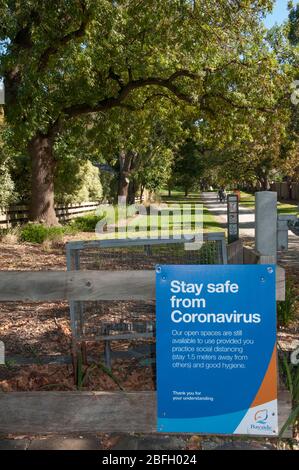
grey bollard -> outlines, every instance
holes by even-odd
[[[264,191],[255,193],[255,249],[261,255],[262,263],[276,263],[277,257],[277,192]]]

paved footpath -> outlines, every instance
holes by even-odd
[[[201,195],[202,202],[209,211],[212,214],[224,230],[227,226],[227,206],[226,202],[220,203],[217,199],[217,192],[203,192]],[[243,207],[240,204],[239,211],[239,222],[240,234],[241,238],[254,238],[255,217],[254,210]]]
[[[202,202],[215,218],[222,228],[226,230],[227,224],[227,204],[217,201],[217,193],[211,192],[203,192],[201,195]],[[239,210],[239,219],[240,237],[252,241],[254,240],[255,230],[255,215],[254,210],[243,206],[240,203]],[[284,266],[299,268],[299,237],[295,235],[289,230],[289,247],[288,251],[279,255],[279,263]]]

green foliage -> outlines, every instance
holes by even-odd
[[[104,216],[90,215],[86,215],[81,217],[77,217],[70,222],[69,226],[79,232],[94,232],[95,230],[96,225],[103,217]]]
[[[126,168],[126,175],[130,182],[129,192],[140,193],[141,188],[154,192],[163,187],[169,178],[174,155],[174,151],[184,135],[181,122],[183,114],[188,113],[185,106],[184,111],[178,107],[175,118],[173,114],[173,108],[166,100],[161,103],[154,100],[148,108],[137,111],[131,115],[128,121],[127,111],[117,110],[111,110],[107,115],[107,119],[103,120],[101,116],[93,120],[93,125],[87,132],[88,142],[94,146],[94,152],[89,145],[90,153],[95,155],[95,160],[107,163],[113,168],[116,174],[101,172],[101,180],[104,187],[104,195],[110,200],[114,200],[118,190],[118,182],[121,171],[121,157],[123,156],[129,163]],[[98,148],[98,155],[95,154]]]
[[[137,182],[149,191],[154,193],[163,188],[166,184],[169,179],[171,171],[172,162],[174,157],[172,149],[160,149],[160,151],[153,152],[150,158],[146,159],[141,163],[139,168],[135,173],[135,177]]]
[[[285,300],[277,302],[277,317],[278,325],[283,326],[287,326],[295,318],[297,310],[296,306],[298,299],[294,285],[292,281],[287,280],[286,285],[286,291]]]
[[[56,151],[57,164],[55,175],[55,200],[57,204],[65,204],[65,205],[91,201],[98,201],[102,199],[103,193],[99,171],[91,162],[82,160],[74,154],[68,154],[66,149],[62,149],[59,145]],[[30,199],[31,173],[30,161],[27,155],[16,155],[10,165],[9,173],[14,189],[14,201],[22,202],[27,204]],[[0,202],[3,193],[0,189]],[[0,182],[4,176],[0,175]]]
[[[100,172],[100,179],[102,186],[103,200],[107,202],[112,204],[115,199],[115,195],[117,194],[117,177],[113,174],[106,172]]]
[[[12,127],[12,140],[18,152],[24,154],[31,139],[40,134],[51,136],[50,143],[71,133],[75,141],[84,142],[84,148],[77,146],[76,157],[89,147],[86,137],[97,119],[104,129],[112,123],[107,146],[116,141],[108,155],[94,149],[83,158],[95,156],[116,159],[120,150],[137,152],[138,161],[148,162],[154,154],[152,167],[146,166],[147,184],[154,188],[160,185],[159,180],[165,179],[167,173],[158,168],[157,157],[168,151],[170,156],[180,140],[175,138],[175,146],[166,142],[162,131],[165,123],[177,122],[177,113],[187,114],[194,108],[195,119],[207,123],[213,131],[216,123],[224,128],[231,121],[237,122],[257,108],[273,107],[281,94],[283,72],[279,74],[275,55],[266,43],[262,18],[271,7],[271,0],[246,0],[242,2],[213,1],[167,0],[160,2],[121,1],[117,2],[82,0],[33,0],[7,1],[0,2],[1,24],[0,28],[1,54],[0,74],[6,79],[6,118]],[[64,198],[63,186],[71,186],[79,172],[60,168],[58,161],[56,182],[59,200]],[[128,110],[133,110],[142,123],[144,109],[148,114],[143,136],[141,125],[133,129],[128,118]],[[158,131],[151,113],[155,103],[164,103],[159,112]],[[140,183],[142,173],[141,166],[131,172],[130,177]],[[76,189],[66,193],[82,198]],[[129,125],[129,132],[124,132],[124,122]],[[226,131],[231,140],[232,125]],[[95,127],[98,134],[102,133],[100,125]],[[116,113],[111,117],[110,111],[116,109]],[[179,102],[186,103],[180,109]]]
[[[21,241],[33,243],[41,244],[47,240],[52,241],[62,238],[66,230],[64,227],[47,227],[41,224],[29,223],[22,228],[20,233],[20,237]]]
[[[82,391],[82,388],[86,383],[89,377],[94,371],[98,371],[105,374],[112,379],[122,392],[124,390],[120,382],[111,369],[107,368],[105,365],[100,362],[99,363],[93,362],[84,368],[82,360],[82,354],[80,353],[78,354],[77,371],[77,389]]]
[[[11,169],[10,171],[11,177],[14,183],[17,202],[23,204],[28,204],[30,200],[31,194],[31,188],[30,190],[31,182],[31,170],[30,161],[28,155],[24,154],[15,154],[11,159]]]
[[[6,136],[7,126],[3,125],[2,119],[1,106],[0,108],[0,208],[5,207],[11,203],[15,202],[16,200],[15,184],[11,176],[10,167],[10,155],[6,145]]]
[[[292,8],[289,15],[289,28],[290,26],[289,35],[289,39],[292,44],[297,45],[299,42],[299,5],[296,5],[298,6]]]
[[[75,155],[67,155],[61,157],[58,162],[55,178],[55,189],[56,187],[55,198],[56,202],[64,204],[68,204],[92,201],[99,201],[102,197],[102,187],[99,175],[99,170],[89,161],[85,161],[83,162],[77,159]]]
[[[284,424],[280,432],[280,437],[283,437],[284,432],[289,426],[298,424],[299,414],[299,366],[291,363],[288,359],[287,354],[281,350],[280,352],[279,358],[280,372],[283,380],[287,388],[290,392],[292,399],[292,410],[287,420]]]
[[[216,264],[217,262],[217,253],[215,250],[215,246],[213,243],[207,242],[202,245],[202,246],[199,251],[200,258],[202,264]]]
[[[14,183],[12,180],[8,167],[4,164],[0,164],[0,207],[6,207],[13,202],[15,202]]]
[[[180,187],[184,189],[186,196],[191,191],[197,187],[199,187],[200,178],[203,177],[203,172],[204,168],[199,144],[193,138],[189,137],[187,139],[179,149],[176,155],[174,165],[172,178],[173,182],[173,186]]]
[[[33,243],[41,244],[47,241],[53,242],[58,241],[63,241],[63,235],[72,235],[81,232],[94,232],[96,225],[104,216],[104,215],[87,214],[87,215],[75,218],[65,225],[60,226],[48,227],[42,224],[32,223],[27,224],[18,229],[18,234],[21,241]],[[3,232],[3,236],[7,234]]]

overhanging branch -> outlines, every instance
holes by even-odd
[[[180,70],[173,73],[169,78],[165,79],[158,77],[150,77],[142,79],[132,80],[126,84],[121,86],[117,96],[102,99],[97,104],[93,105],[85,103],[82,104],[72,105],[64,109],[63,113],[69,117],[76,117],[85,114],[108,110],[120,106],[132,91],[149,86],[154,86],[167,89],[173,93],[177,98],[191,104],[195,104],[194,99],[190,96],[182,91],[174,82],[176,79],[184,77],[195,79],[199,76],[187,70]]]

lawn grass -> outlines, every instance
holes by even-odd
[[[153,238],[164,238],[179,237],[189,235],[193,235],[203,229],[204,232],[218,232],[223,230],[216,219],[202,203],[201,199],[198,193],[192,192],[187,198],[182,191],[172,191],[172,196],[168,197],[168,192],[164,191],[160,195],[160,202],[165,205],[165,209],[161,208],[159,215],[152,215],[143,214],[131,217],[127,220],[127,224],[122,224],[118,227],[118,220],[110,221],[108,217],[108,223],[112,223],[111,231],[103,233],[100,238],[112,238],[121,239],[125,237],[130,238],[148,238],[149,236]],[[122,222],[124,214],[117,214],[119,221]],[[171,209],[176,209],[176,213],[172,214]],[[185,206],[186,212],[181,211]],[[115,230],[112,229],[114,224],[116,225]],[[108,215],[110,210],[107,210]]]
[[[177,191],[172,191],[171,197],[169,197],[167,192],[165,191],[161,193],[162,198],[163,202],[171,204],[198,204],[202,206],[203,212],[203,228],[204,232],[216,232],[223,231],[223,229],[216,219],[207,208],[207,207],[203,205],[200,196],[197,192],[191,192],[186,198],[182,191],[175,190]]]
[[[278,202],[278,213],[281,214],[287,214],[298,215],[298,204],[294,203],[290,204],[291,203]],[[241,196],[240,205],[244,207],[246,207],[250,209],[254,209],[255,207],[255,196],[251,194],[241,191]]]
[[[240,194],[240,205],[247,208],[254,209],[255,205],[255,196],[251,194],[241,191]]]
[[[278,213],[281,214],[286,214],[299,215],[299,204],[298,204],[279,203],[278,204]]]
[[[205,232],[221,232],[225,231],[223,228],[216,219],[214,215],[208,210],[206,206],[204,206],[203,209],[203,227]]]

